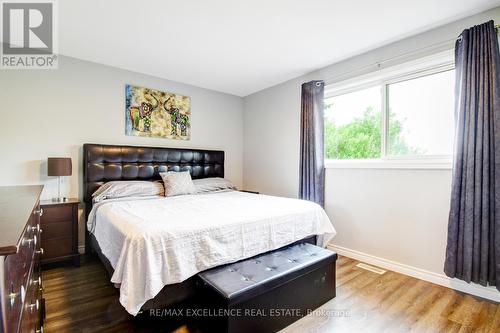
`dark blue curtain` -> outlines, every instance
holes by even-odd
[[[324,93],[324,81],[312,81],[302,84],[301,107],[301,123],[300,146],[300,169],[299,192],[299,198],[312,201],[324,206],[324,182],[325,178],[324,171]]]
[[[500,291],[500,80],[500,59],[497,36],[493,21],[463,31],[455,45],[456,81],[456,104],[455,115],[456,127],[451,200],[448,229],[448,235],[444,271],[448,276],[483,285],[495,285]]]

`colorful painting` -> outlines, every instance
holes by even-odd
[[[190,140],[190,98],[186,96],[145,88],[130,85],[126,85],[126,108],[125,112],[126,122],[126,135],[152,137],[158,137],[181,140]]]

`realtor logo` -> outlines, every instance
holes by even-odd
[[[12,0],[4,0],[1,2],[2,34],[2,49],[0,67],[3,69],[50,69],[57,68],[56,42],[55,35],[55,3],[51,0],[28,2],[23,2]]]

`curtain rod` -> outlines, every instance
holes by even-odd
[[[389,63],[396,60],[403,59],[414,56],[431,51],[440,49],[448,46],[452,46],[455,41],[461,40],[462,36],[458,36],[457,38],[450,39],[430,45],[426,47],[421,48],[412,50],[387,59],[386,59],[367,65],[355,70],[347,71],[324,80],[326,85],[330,84],[347,79],[351,78],[351,77],[370,70],[374,68],[379,68],[386,63]],[[494,26],[497,32],[498,32],[500,28],[500,23]]]
[[[349,71],[336,75],[325,80],[325,85],[331,84],[337,82],[347,79],[357,75],[362,74],[368,71],[379,69],[384,65],[398,60],[405,60],[422,54],[431,53],[438,50],[443,51],[453,48],[453,44],[457,38],[453,38],[440,42],[429,45],[425,47],[420,48],[411,50],[389,58],[379,61],[370,64],[357,69]]]

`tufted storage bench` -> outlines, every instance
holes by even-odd
[[[334,252],[308,243],[304,243],[287,247],[235,263],[215,268],[198,274],[202,282],[203,294],[207,307],[207,323],[213,331],[218,332],[245,333],[274,332],[285,327],[331,299],[335,297],[335,262],[338,255]]]

